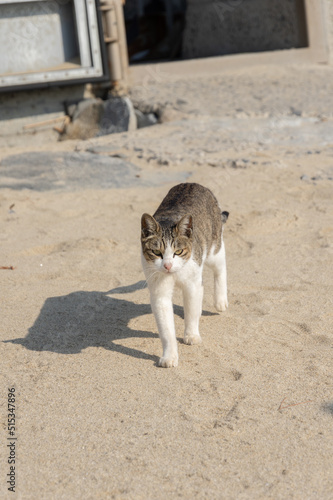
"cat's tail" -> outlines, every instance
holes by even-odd
[[[228,211],[224,211],[221,213],[222,217],[222,224],[225,224],[227,221],[229,216],[229,212]]]

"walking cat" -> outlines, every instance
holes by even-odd
[[[179,284],[183,293],[185,326],[184,339],[185,344],[197,344],[201,342],[199,331],[199,320],[201,315],[203,294],[202,275],[204,262],[212,268],[214,272],[214,299],[216,311],[225,311],[228,306],[225,249],[223,239],[223,225],[227,220],[230,213],[221,211],[216,198],[210,190],[196,183],[183,183],[172,188],[153,215],[142,214],[141,226],[142,264],[150,293],[151,306],[155,317],[164,353],[158,362],[161,367],[176,367],[178,363],[178,352],[173,313],[172,297],[174,286]]]

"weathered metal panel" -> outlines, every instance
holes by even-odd
[[[5,0],[0,0],[0,89],[31,85],[35,86],[56,83],[66,82],[91,81],[95,79],[106,79],[107,73],[106,65],[102,53],[104,49],[100,31],[100,24],[95,0],[17,0],[13,1]]]

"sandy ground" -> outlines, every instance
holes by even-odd
[[[234,71],[219,80],[213,79],[162,84],[135,90],[132,95],[144,107],[150,99],[174,112],[175,121],[133,132],[82,142],[22,146],[21,142],[1,150],[0,179],[0,266],[14,266],[14,270],[0,269],[1,311],[1,498],[38,499],[162,499],[166,498],[245,499],[333,499],[332,430],[333,421],[332,326],[333,171],[332,68],[317,67],[267,68]],[[179,292],[175,296],[175,318],[179,341],[180,366],[171,370],[156,367],[161,348],[140,264],[139,227],[142,212],[153,212],[170,187],[182,180],[196,181],[211,188],[230,217],[225,228],[230,309],[219,316],[212,305],[212,275],[206,271],[200,347],[182,344],[183,311]],[[7,428],[7,388],[16,388],[15,472],[16,494],[8,492],[10,438]],[[80,177],[80,154],[94,156],[94,169]],[[62,156],[70,174],[52,177]],[[28,154],[37,151],[44,159],[32,176],[30,166],[37,158]],[[106,161],[125,165],[112,171],[111,180],[104,168]],[[231,85],[228,92],[223,92],[223,81]]]

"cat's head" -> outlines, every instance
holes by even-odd
[[[141,221],[141,242],[143,255],[146,261],[156,268],[156,270],[166,273],[174,273],[181,269],[191,256],[192,248],[192,235],[193,223],[191,215],[185,215],[175,224],[168,224],[167,222],[159,224],[154,218],[148,214],[143,214]]]

